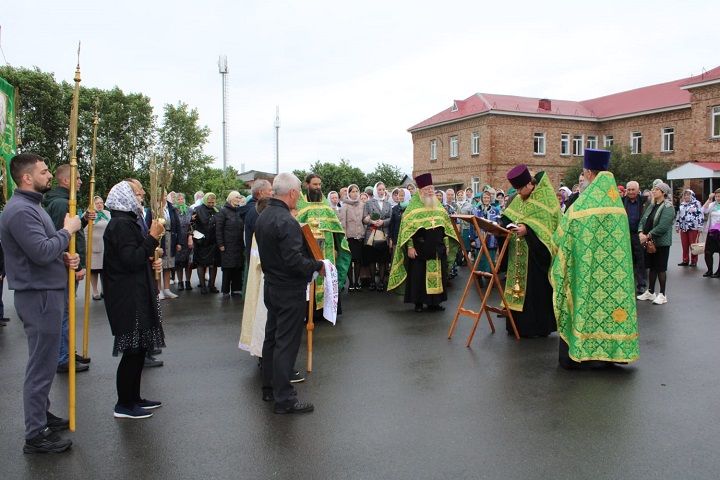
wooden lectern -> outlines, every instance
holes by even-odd
[[[314,322],[315,302],[315,281],[310,281],[307,321],[306,327],[307,331],[307,371],[312,373],[313,341]],[[323,253],[318,243],[318,239],[309,224],[305,224],[301,226],[305,241],[314,259],[320,261],[324,259]]]
[[[458,231],[455,221],[460,220],[470,223],[474,229],[481,246],[480,252],[472,266],[472,270],[469,276],[454,318],[448,333],[448,339],[452,338],[457,325],[458,320],[461,315],[471,317],[474,321],[466,346],[470,346],[481,317],[485,313],[492,332],[495,333],[495,328],[490,313],[496,313],[506,316],[512,327],[516,340],[520,338],[512,313],[505,299],[503,286],[499,277],[499,269],[513,234],[510,230],[488,220],[471,215],[452,215],[454,228]],[[492,234],[498,237],[504,236],[505,240],[499,248],[497,258],[493,261],[485,241],[486,234]],[[475,311],[464,307],[473,283],[482,299],[480,310]],[[503,308],[487,305],[494,286],[498,292],[501,299]],[[478,265],[482,257],[486,258],[491,272],[478,271]],[[483,288],[480,281],[481,277],[489,279],[487,286]],[[461,242],[464,254],[470,266],[468,253]]]

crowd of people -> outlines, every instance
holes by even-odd
[[[585,167],[577,185],[554,188],[548,176],[520,164],[507,173],[508,191],[488,185],[478,189],[436,189],[431,174],[421,174],[406,186],[387,186],[383,181],[362,189],[355,183],[323,195],[322,177],[311,173],[302,182],[290,173],[279,174],[274,181],[256,180],[247,198],[234,190],[221,203],[214,192],[196,192],[190,205],[182,192],[164,194],[154,219],[141,182],[129,178],[114,185],[106,197],[93,197],[94,209],[69,217],[70,165],[61,165],[55,172],[57,187],[51,188],[52,175],[41,157],[30,153],[14,156],[10,171],[18,187],[0,218],[0,240],[5,253],[2,273],[15,293],[15,307],[28,336],[29,357],[24,390],[27,453],[68,450],[72,442],[56,433],[68,428],[68,421],[51,414],[48,396],[55,373],[67,372],[72,361],[77,372],[89,369],[90,359],[68,350],[68,269],[74,270],[77,283],[89,273],[93,300],[104,302],[114,341],[112,354],[118,356],[116,418],[147,419],[162,403],[141,397],[142,368],[163,365],[156,357],[165,346],[161,302],[178,298],[178,292],[198,288],[201,294],[244,295],[252,254],[264,277],[260,297],[266,308],[262,338],[263,401],[273,401],[276,414],[313,412],[313,404],[298,400],[292,383],[303,380],[295,366],[303,324],[307,316],[307,284],[315,281],[315,308],[320,310],[334,300],[341,315],[341,292],[397,292],[418,312],[443,310],[452,280],[465,265],[488,273],[505,238],[513,239],[501,266],[508,331],[529,339],[560,333],[559,364],[565,368],[633,362],[639,357],[636,300],[667,304],[667,267],[674,229],[681,238],[683,267],[696,267],[700,253],[704,254],[708,277],[720,277],[720,266],[714,271],[713,256],[720,251],[720,188],[702,205],[691,189],[684,190],[676,209],[670,187],[659,179],[644,193],[635,180],[618,186],[609,170],[609,151],[586,150]],[[505,228],[506,238],[477,230],[454,214],[479,217]],[[323,258],[312,256],[299,225],[309,224]],[[85,265],[86,236],[92,234],[91,266]],[[76,234],[77,254],[68,254],[70,235]],[[223,272],[217,289],[217,268]]]

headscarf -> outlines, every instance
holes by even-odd
[[[188,213],[189,209],[186,199],[184,194],[180,192],[176,192],[175,197],[174,207],[181,215],[185,215]],[[186,200],[182,203],[184,204],[179,204],[178,201],[178,197],[182,196],[183,200]]]
[[[202,204],[206,206],[207,206],[207,203],[210,197],[215,197],[217,200],[217,196],[212,192],[209,192],[205,194],[202,199]],[[216,213],[217,212],[219,211],[216,205],[213,209]]]
[[[572,191],[567,186],[563,186],[559,188],[559,190],[563,195],[563,200],[567,200],[572,193]]]
[[[386,188],[385,195],[381,200],[378,196],[378,185],[382,184],[383,185],[385,186],[384,182],[380,181],[376,182],[372,190],[373,196],[373,198],[378,199],[376,200],[384,201],[388,200],[388,193]]]
[[[96,217],[93,223],[97,223],[99,221],[103,220],[103,219],[109,222],[110,219],[108,215],[105,214],[105,210],[96,210]],[[93,203],[96,199],[100,198],[102,201],[102,197],[96,195],[93,199]]]
[[[339,204],[341,200],[339,195],[338,192],[333,190],[333,191],[328,192],[326,200],[328,205],[329,205],[333,208],[337,208],[339,206],[337,205],[332,205],[330,198],[331,194],[336,193],[334,194],[338,195],[338,204]]]
[[[697,200],[694,192],[692,189],[686,189],[683,191],[683,195],[688,192],[691,194],[691,198],[689,202],[683,202],[681,196],[681,203],[692,203]]]
[[[435,193],[436,197],[439,192],[442,196],[442,198],[441,202],[443,206],[447,205],[447,199],[445,191],[439,190],[435,190],[434,195]]]
[[[109,210],[114,210],[124,212],[133,212],[140,218],[142,218],[143,212],[142,207],[139,203],[132,188],[129,183],[125,181],[121,181],[112,187],[108,195],[105,205]]]
[[[400,190],[403,194],[402,200],[399,202],[400,208],[404,209],[408,206],[412,196],[411,192],[406,188],[401,188]]]
[[[389,198],[389,202],[391,206],[391,207],[395,205],[400,202],[395,202],[392,197],[393,197],[393,193],[398,192],[398,199],[399,197],[399,193],[401,189],[399,187],[395,187],[390,193]]]

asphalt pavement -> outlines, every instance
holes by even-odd
[[[256,359],[237,349],[243,299],[181,291],[179,299],[163,301],[167,347],[160,357],[166,366],[144,371],[142,396],[165,402],[152,419],[135,421],[114,419],[116,357],[111,356],[112,339],[101,300],[91,303],[91,369],[77,376],[77,432],[67,434],[75,442],[71,451],[57,455],[23,455],[22,379],[28,351],[24,334],[13,307],[12,292],[5,291],[6,315],[13,319],[0,333],[0,479],[447,479],[718,479],[720,460],[716,457],[720,426],[720,387],[715,366],[720,365],[718,296],[720,279],[701,278],[704,268],[677,268],[679,248],[673,245],[666,306],[639,304],[641,360],[627,367],[593,371],[566,371],[557,367],[558,337],[516,341],[505,333],[501,320],[494,336],[483,320],[470,349],[464,346],[471,322],[462,319],[453,340],[445,338],[464,283],[466,268],[455,281],[445,313],[416,313],[397,296],[374,292],[344,294],[342,315],[336,327],[320,321],[315,333],[314,370],[298,388],[300,398],[315,403],[315,413],[295,416],[273,414],[270,405],[261,401],[260,380]],[[67,376],[57,375],[51,396],[55,415],[67,416]],[[304,366],[306,350],[303,346],[297,366]]]

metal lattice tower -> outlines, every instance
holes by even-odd
[[[228,72],[227,55],[220,55],[218,62],[218,67],[222,80],[222,130],[223,152],[222,165],[223,163],[223,170],[227,170],[227,155],[228,149],[227,126],[227,80]],[[241,171],[244,170],[244,165],[241,166]]]

